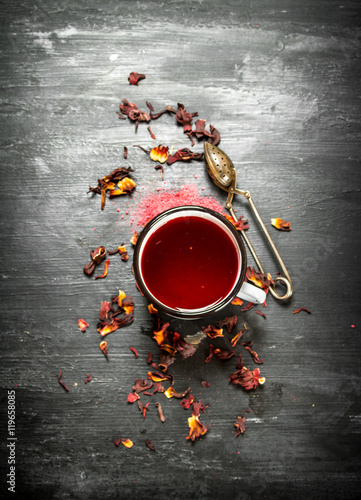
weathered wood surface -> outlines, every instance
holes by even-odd
[[[2,493],[7,490],[7,389],[16,391],[16,498],[95,499],[235,498],[240,500],[268,498],[357,499],[360,485],[360,232],[360,3],[304,0],[278,2],[222,1],[107,2],[1,1],[1,141],[1,379]],[[135,288],[130,263],[112,257],[108,276],[102,280],[87,279],[81,272],[91,249],[101,244],[110,249],[125,241],[132,256],[129,240],[137,226],[131,223],[144,197],[161,189],[178,189],[184,184],[196,184],[203,196],[214,195],[223,204],[226,196],[209,179],[203,162],[178,163],[164,167],[164,182],[145,153],[132,145],[190,147],[190,142],[168,114],[150,124],[157,139],[152,140],[143,122],[136,132],[129,120],[119,120],[115,112],[124,97],[146,110],[146,99],[158,110],[181,103],[221,131],[221,145],[237,167],[240,187],[250,190],[292,277],[295,290],[291,303],[282,305],[269,296],[265,317],[230,306],[207,323],[235,314],[248,328],[245,335],[265,362],[259,366],[267,384],[248,394],[227,383],[236,361],[204,363],[209,343],[203,342],[193,358],[177,360],[170,368],[178,391],[190,386],[195,397],[210,406],[200,420],[210,429],[198,443],[187,440],[189,411],[160,394],[151,398],[151,409],[143,421],[137,406],[125,403],[135,379],[147,375],[146,355],[151,351],[157,356],[157,347],[152,337],[153,324],[144,299]],[[108,336],[109,362],[101,355],[96,327],[100,304],[122,288],[135,299],[135,323]],[[137,189],[133,196],[108,201],[101,212],[99,196],[86,195],[89,186],[118,166],[133,166]],[[272,275],[279,271],[245,202],[236,198],[237,213],[250,218],[249,236]],[[182,336],[197,332],[205,322],[170,321]],[[245,434],[236,438],[233,424],[245,408],[249,408]],[[292,232],[278,232],[270,226],[270,217],[281,217],[291,222]],[[131,70],[147,75],[137,86],[129,86],[127,79]],[[129,437],[134,443],[133,449],[113,446],[116,437]],[[161,401],[167,421],[160,423],[153,402]],[[60,369],[70,390],[67,394],[56,380]],[[84,334],[77,327],[79,317],[91,325]],[[292,314],[299,307],[308,307],[313,313]],[[156,445],[156,453],[145,446],[147,437]],[[129,346],[137,347],[140,357],[135,360]],[[94,377],[90,384],[83,384],[88,372]],[[123,159],[123,146],[129,147],[128,160]],[[200,385],[202,379],[211,383],[208,389]],[[244,354],[247,367],[256,368]],[[201,141],[192,150],[202,151]]]

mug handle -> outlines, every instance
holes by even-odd
[[[237,292],[237,297],[239,297],[244,300],[257,304],[262,304],[266,299],[266,293],[260,288],[254,285],[244,282],[241,287],[238,293]]]

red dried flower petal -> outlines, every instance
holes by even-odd
[[[133,442],[128,438],[123,438],[121,441],[124,446],[128,448],[131,448],[133,446]]]
[[[109,264],[110,264],[110,260],[106,260],[108,261],[105,261],[104,267],[104,271],[102,275],[96,276],[95,275],[95,279],[101,279],[107,276],[108,272]]]
[[[116,447],[119,447],[121,440],[121,438],[116,438],[113,442]]]
[[[202,331],[210,338],[224,337],[223,336],[223,331],[220,327],[220,329],[218,329],[211,325],[206,326],[208,327],[202,327]]]
[[[242,336],[244,332],[244,330],[242,329],[232,338],[231,343],[232,347],[236,347],[235,346]]]
[[[265,378],[260,376],[260,371],[257,367],[254,371],[248,370],[245,366],[230,375],[229,380],[234,386],[241,385],[244,389],[249,390],[257,388],[259,384],[263,384],[265,382]]]
[[[165,422],[165,418],[160,403],[156,402],[155,405],[156,409],[157,407],[159,419],[164,423]]]
[[[242,434],[246,431],[245,426],[246,418],[245,420],[244,415],[245,413],[249,413],[252,411],[248,409],[244,409],[241,415],[242,416],[237,417],[237,420],[235,424],[234,425],[236,428],[236,437],[240,434]]]
[[[230,359],[235,355],[235,351],[231,351],[216,349],[214,349],[214,355],[219,359],[223,361],[226,361]]]
[[[187,398],[186,398],[181,401],[180,400],[180,405],[185,409],[189,409],[190,405],[191,406],[194,401],[194,396],[191,394],[189,394]]]
[[[138,82],[146,78],[147,77],[143,74],[140,74],[136,72],[131,72],[128,78],[128,80],[131,85],[135,85],[138,86]]]
[[[300,307],[300,308],[293,311],[293,314],[300,313],[298,312],[304,311],[308,313],[308,314],[312,314],[311,310],[308,309],[304,307]]]
[[[258,310],[255,310],[255,313],[265,318],[266,318],[266,314]]]
[[[236,305],[241,306],[243,305],[243,301],[238,297],[235,297],[231,302],[232,305]]]
[[[69,389],[67,385],[66,385],[62,379],[62,371],[59,371],[58,378],[58,382],[68,393]]]
[[[87,327],[89,327],[89,324],[83,319],[79,319],[78,321],[78,325],[81,331],[84,332],[85,332]]]
[[[138,356],[138,352],[136,348],[132,347],[130,347],[130,350],[134,353],[135,357],[135,359],[137,359],[139,355]]]
[[[191,390],[190,387],[183,392],[181,393],[175,391],[173,387],[169,387],[164,393],[167,398],[169,399],[173,397],[176,397],[177,399],[181,399],[187,396]]]
[[[255,363],[260,364],[264,363],[263,362],[263,359],[260,359],[256,351],[252,350],[250,346],[245,345],[244,347],[251,355]]]
[[[153,147],[150,152],[150,159],[157,162],[162,163],[163,163],[167,160],[168,156],[168,146],[158,145],[157,147]]]
[[[135,231],[133,234],[133,235],[130,241],[132,245],[135,245],[137,242],[138,237],[138,233]]]
[[[217,328],[221,328],[222,326],[226,326],[228,333],[231,333],[232,330],[235,325],[236,325],[238,318],[235,314],[234,316],[225,318],[221,321],[217,323]]]
[[[84,273],[89,276],[91,276],[92,275],[94,271],[96,266],[100,264],[104,259],[106,256],[106,252],[107,254],[105,247],[101,246],[90,251],[91,262],[90,263],[85,265],[83,269]]]
[[[107,346],[107,342],[106,341],[102,341],[99,346],[102,352],[107,359],[108,359],[108,350],[109,350]]]
[[[192,415],[192,416],[188,418],[188,424],[190,429],[186,439],[189,439],[193,441],[197,438],[199,438],[207,432],[207,427],[199,421],[199,417],[195,415]]]
[[[152,451],[156,451],[156,449],[154,445],[151,441],[150,439],[146,439],[146,443],[147,447],[151,449]]]
[[[205,358],[205,362],[209,363],[212,358],[214,353],[214,346],[211,344],[210,343],[209,349],[209,353],[206,359]]]
[[[129,393],[127,398],[127,402],[129,403],[133,403],[141,398],[140,397],[137,393]]]
[[[204,380],[204,381],[201,382],[202,387],[206,387],[206,388],[210,387],[210,383],[209,382]]]
[[[280,218],[272,218],[271,221],[272,226],[273,226],[279,230],[286,231],[290,231],[291,229],[290,223]]]
[[[193,159],[195,160],[199,160],[203,159],[203,153],[195,153],[188,149],[186,148],[182,148],[184,149],[178,150],[173,154],[169,156],[167,160],[167,164],[170,165],[177,161],[188,161]]]
[[[84,382],[85,382],[85,384],[90,382],[92,380],[92,376],[89,374],[87,374],[87,377]]]

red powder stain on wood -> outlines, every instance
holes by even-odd
[[[133,221],[136,221],[139,226],[143,226],[157,215],[162,212],[171,208],[186,205],[197,205],[212,209],[218,212],[223,212],[224,208],[214,197],[208,196],[200,196],[196,185],[183,185],[179,191],[161,190],[144,198],[139,201],[137,212],[134,216]]]

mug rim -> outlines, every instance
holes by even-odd
[[[197,205],[183,205],[168,209],[158,214],[145,225],[138,237],[135,247],[133,257],[133,272],[138,286],[142,293],[154,307],[171,316],[182,319],[198,319],[216,312],[225,306],[236,296],[245,279],[247,266],[247,258],[244,244],[239,232],[231,222],[222,214],[210,208]],[[241,268],[239,276],[234,286],[229,294],[217,303],[212,305],[196,309],[174,309],[164,304],[151,294],[145,284],[140,272],[140,252],[145,239],[154,226],[164,219],[179,212],[192,212],[205,213],[217,219],[231,232],[238,244],[241,256]]]

